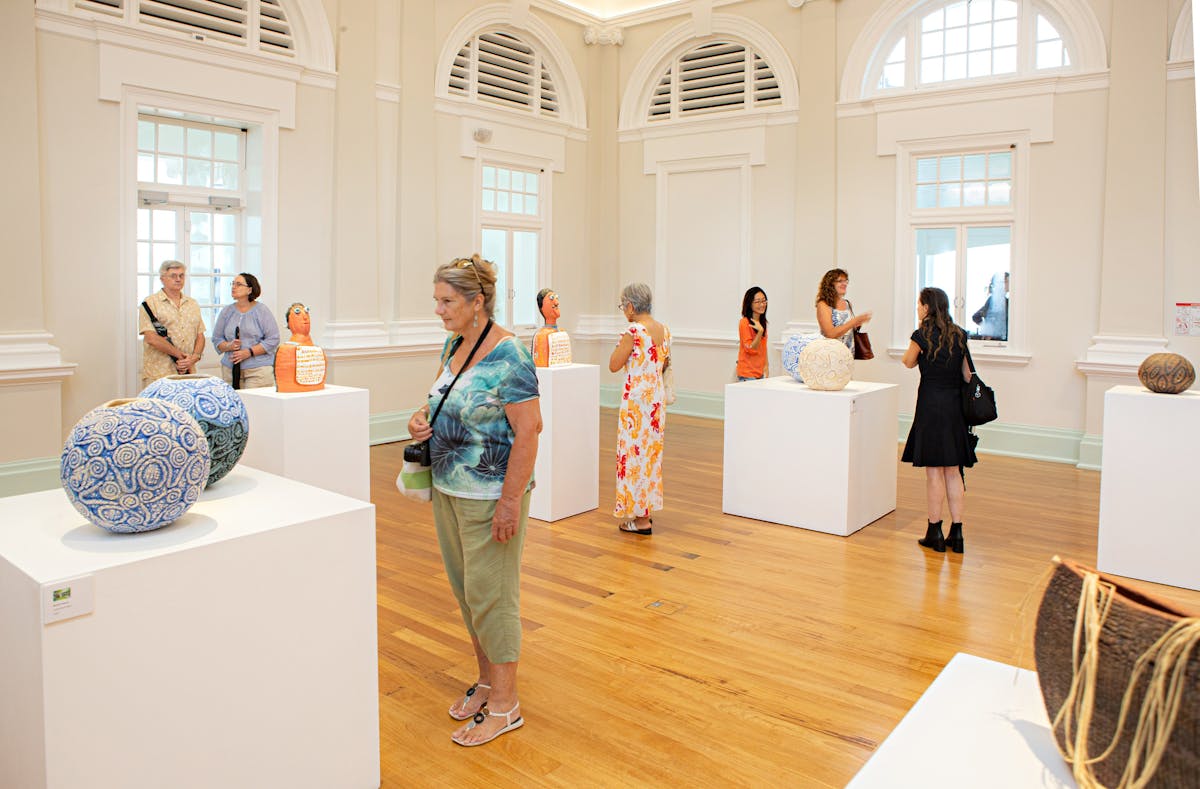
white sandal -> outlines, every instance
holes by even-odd
[[[503,717],[506,721],[506,725],[498,730],[489,737],[483,740],[475,742],[464,742],[452,735],[452,740],[457,744],[467,747],[482,745],[493,740],[503,734],[523,726],[523,718],[517,713],[519,709],[519,701],[509,711],[504,713],[487,711],[486,716],[482,710],[475,714],[465,731],[469,731],[485,721],[487,717]],[[517,719],[512,720],[515,714]]]
[[[480,688],[490,690],[492,686],[482,683],[475,683],[465,691],[464,697],[459,704],[464,707],[469,704],[472,698]],[[452,705],[448,712],[451,718],[458,721],[463,721],[472,719],[479,711],[455,714],[454,707],[459,705]],[[480,710],[486,705],[486,699],[480,707]]]

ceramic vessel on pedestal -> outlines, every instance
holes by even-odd
[[[151,531],[178,519],[193,505],[206,485],[210,469],[209,447],[199,424],[188,412],[167,400],[139,399],[114,400],[92,410],[75,425],[66,441],[60,463],[60,481],[73,507],[94,524],[115,533]]]
[[[212,464],[207,483],[211,485],[225,476],[236,464],[244,451],[248,438],[248,416],[244,405],[234,389],[219,378],[206,375],[173,375],[154,381],[139,396],[173,402],[191,414],[201,426],[207,439]]]

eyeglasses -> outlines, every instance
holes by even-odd
[[[768,304],[768,300],[765,298],[755,298],[751,303],[755,305],[759,305]]]
[[[231,283],[231,287],[249,287],[247,283],[243,282],[233,281]]]
[[[624,301],[622,301],[618,303],[618,309],[619,311],[623,311],[625,307],[628,302]]]
[[[459,269],[470,267],[475,276],[481,292],[485,289],[473,259],[459,259],[454,262],[455,267]]]

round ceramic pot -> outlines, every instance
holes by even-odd
[[[140,397],[169,401],[181,407],[194,417],[203,430],[207,440],[211,459],[211,468],[207,482],[209,486],[224,477],[236,464],[244,452],[248,437],[248,414],[242,401],[234,389],[218,377],[192,374],[168,376],[153,382],[144,389]]]
[[[837,391],[843,389],[851,379],[853,368],[853,354],[842,341],[822,337],[809,342],[799,354],[797,380],[801,379],[812,389],[828,391]]]
[[[1171,394],[1181,394],[1195,383],[1196,371],[1188,359],[1177,353],[1164,352],[1149,355],[1138,368],[1138,377],[1142,384],[1153,392]]]
[[[199,423],[183,409],[166,401],[146,399],[113,400],[90,411],[74,426],[65,443],[60,464],[60,481],[74,508],[95,525],[116,533],[144,532],[160,528],[179,518],[193,505],[204,488],[210,471],[209,447]]]
[[[811,334],[803,335],[798,334],[790,336],[786,342],[781,354],[782,365],[786,372],[800,382],[804,382],[799,369],[799,363],[800,355],[806,346],[822,336],[818,334]]]

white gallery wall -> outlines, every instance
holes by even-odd
[[[904,211],[897,169],[930,138],[1008,135],[1023,157],[1020,338],[1006,349],[977,352],[982,373],[998,394],[1002,419],[986,433],[984,448],[1093,466],[1098,463],[1104,389],[1132,378],[1146,351],[1169,348],[1200,363],[1200,338],[1174,335],[1174,303],[1200,301],[1195,75],[1181,23],[1191,11],[1183,0],[1048,0],[1042,5],[1076,23],[1100,65],[1014,89],[996,85],[957,89],[954,99],[865,97],[848,88],[885,19],[913,6],[896,0],[812,0],[797,10],[784,0],[680,2],[616,19],[597,19],[553,0],[491,3],[475,0],[283,0],[296,29],[297,53],[285,61],[248,55],[173,31],[127,26],[63,0],[0,4],[0,98],[11,121],[0,128],[0,158],[11,178],[2,203],[6,287],[0,294],[0,493],[54,484],[60,442],[77,419],[102,401],[135,393],[137,354],[132,246],[136,193],[131,124],[140,105],[246,122],[260,151],[252,209],[262,212],[264,302],[278,315],[296,299],[312,308],[315,338],[329,350],[332,382],[371,389],[372,440],[398,440],[429,382],[444,335],[430,308],[431,276],[436,264],[478,249],[480,164],[502,162],[541,169],[549,204],[542,283],[559,291],[577,360],[604,364],[623,323],[615,307],[622,285],[641,280],[656,288],[656,314],[674,330],[679,412],[721,416],[723,386],[732,379],[741,293],[755,283],[770,296],[773,373],[785,332],[812,330],[818,278],[831,266],[849,270],[854,308],[871,311],[876,360],[857,365],[856,378],[901,384],[901,411],[910,413],[918,378],[894,358],[907,342],[914,291],[904,285]],[[645,122],[646,100],[671,58],[700,43],[721,38],[743,42],[767,58],[781,85],[783,102],[761,113],[656,124]],[[552,122],[448,96],[444,68],[473,33],[496,28],[514,31],[551,60],[564,113]],[[610,403],[620,376],[601,374]]]

